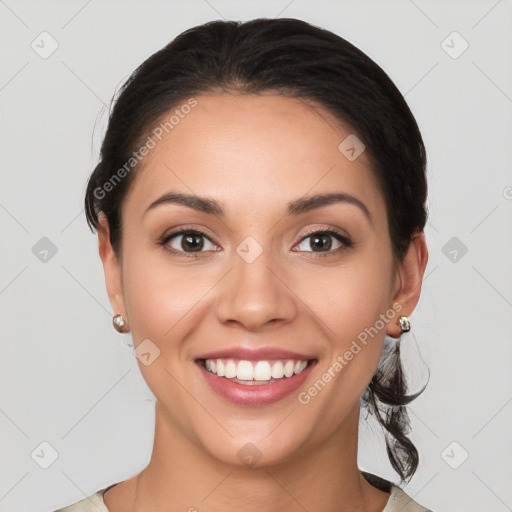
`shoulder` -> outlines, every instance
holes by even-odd
[[[396,512],[400,511],[405,512],[432,512],[431,510],[424,507],[415,501],[406,493],[399,487],[393,484],[392,487],[389,500],[386,506],[382,512]]]
[[[55,511],[53,512],[109,512],[104,502],[103,498],[103,494],[112,486],[109,486],[99,490],[92,495],[81,500],[80,501]]]
[[[390,493],[390,497],[385,507],[381,512],[433,512],[418,503],[403,490],[395,484],[376,475],[362,471],[364,478],[372,485],[382,490]]]

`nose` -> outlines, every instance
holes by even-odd
[[[257,331],[273,325],[290,323],[298,314],[297,299],[288,284],[285,273],[271,261],[264,251],[255,261],[249,263],[235,253],[234,258],[234,266],[227,276],[219,284],[216,306],[216,313],[219,320],[225,324],[236,324],[250,331]]]

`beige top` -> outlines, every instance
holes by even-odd
[[[392,483],[380,477],[366,472],[361,472],[367,481],[379,489],[390,493],[390,497],[385,507],[381,512],[432,512],[432,511],[418,504],[399,487]],[[110,512],[106,506],[103,499],[103,494],[116,484],[113,484],[98,491],[94,494],[76,503],[54,512]]]

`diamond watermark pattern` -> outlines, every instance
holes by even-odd
[[[441,453],[441,458],[453,469],[457,469],[466,461],[469,456],[469,454],[461,444],[456,441],[452,441]]]
[[[56,461],[59,456],[57,451],[51,444],[46,441],[42,441],[31,453],[31,458],[43,469],[47,469]]]
[[[350,134],[339,144],[338,149],[348,160],[353,161],[357,159],[365,150],[365,146],[363,142],[354,134]]]
[[[248,442],[238,451],[237,456],[242,463],[248,467],[253,467],[261,459],[262,453],[253,443]]]
[[[263,250],[262,246],[251,236],[248,236],[237,246],[236,251],[242,259],[248,263],[252,263],[262,254]]]
[[[460,57],[469,47],[469,43],[463,38],[461,34],[456,31],[452,31],[441,43],[441,47],[452,59],[456,59]]]
[[[47,263],[57,253],[58,249],[56,245],[47,237],[42,237],[32,248],[32,253],[43,263]]]
[[[42,31],[31,43],[31,48],[43,59],[47,59],[58,49],[59,45],[56,39],[52,35],[45,31]]]
[[[467,247],[460,239],[456,237],[452,237],[442,248],[442,252],[448,259],[454,263],[458,263],[464,256],[468,251]]]
[[[153,343],[150,339],[145,339],[135,348],[134,353],[139,361],[146,366],[148,366],[154,362],[160,355],[161,352],[157,345]]]

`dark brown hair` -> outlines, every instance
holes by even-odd
[[[398,261],[403,258],[415,230],[423,231],[427,216],[425,204],[427,195],[425,147],[417,124],[402,95],[381,67],[355,46],[336,34],[299,20],[298,19],[257,19],[246,22],[214,21],[188,29],[141,64],[123,85],[115,101],[101,149],[100,161],[89,179],[85,200],[85,212],[90,228],[98,228],[98,215],[106,215],[110,228],[110,240],[115,251],[121,255],[122,238],[121,205],[138,167],[137,151],[164,115],[169,115],[178,105],[187,105],[194,96],[221,91],[233,94],[254,94],[269,92],[315,102],[351,129],[364,144],[385,199],[394,256]],[[378,371],[361,399],[383,427],[390,462],[403,480],[410,479],[418,466],[418,452],[408,437],[409,419],[405,406],[419,394],[409,396],[400,361],[400,345],[397,341],[381,360]]]

